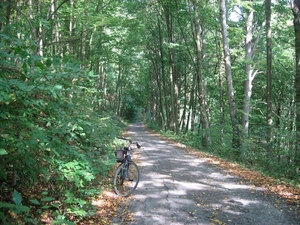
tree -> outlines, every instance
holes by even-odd
[[[168,55],[168,68],[170,84],[170,99],[171,105],[170,112],[171,110],[170,118],[171,126],[170,128],[177,134],[179,130],[179,125],[178,127],[179,122],[178,117],[178,95],[179,93],[177,81],[177,76],[175,68],[174,55],[174,51],[172,47],[174,39],[173,36],[173,17],[172,13],[174,0],[171,2],[167,2],[169,1],[162,2],[163,11],[165,18],[167,31]]]
[[[248,136],[250,120],[250,112],[251,104],[250,102],[252,94],[253,84],[254,79],[258,72],[255,68],[253,58],[254,60],[255,53],[258,43],[261,39],[264,26],[264,23],[259,26],[260,28],[256,37],[254,38],[255,25],[254,24],[254,0],[250,0],[248,6],[248,14],[246,23],[246,27],[245,50],[245,65],[246,63],[245,69],[246,77],[244,87],[244,97],[243,106],[242,123],[241,121],[244,136],[246,137]]]
[[[267,138],[268,138],[267,142],[270,144],[272,141],[273,132],[272,131],[273,127],[272,112],[272,38],[271,17],[271,0],[266,0],[266,4],[265,8],[266,12],[266,35],[267,55],[267,68],[266,72],[267,76],[267,113],[268,129],[268,133]],[[272,148],[269,144],[269,155],[272,156]]]
[[[299,168],[300,166],[300,1],[298,0],[292,0],[291,2],[293,14],[294,16],[294,22],[295,42],[296,63],[296,69],[294,86],[296,94],[295,96],[296,118],[295,124],[296,126],[296,137],[295,158],[294,156],[295,163]]]
[[[200,120],[202,131],[202,144],[205,148],[209,145],[210,139],[208,132],[209,126],[209,121],[207,101],[207,89],[204,77],[203,76],[202,67],[203,55],[204,55],[202,47],[203,43],[205,40],[202,34],[205,32],[203,27],[200,22],[200,16],[198,12],[199,10],[200,1],[196,0],[191,1],[192,5],[189,6],[190,11],[192,19],[191,20],[191,27],[193,36],[193,40],[195,44],[195,63],[194,61],[195,68],[197,89],[197,93],[199,101],[200,111]]]
[[[240,147],[240,137],[239,126],[237,116],[235,100],[233,84],[232,79],[231,60],[230,57],[230,50],[228,38],[227,24],[226,17],[226,7],[225,0],[220,0],[220,16],[221,28],[223,47],[224,54],[225,68],[227,86],[227,90],[228,100],[230,111],[231,123],[233,132],[232,143],[233,147],[236,148]]]

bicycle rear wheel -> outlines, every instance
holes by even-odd
[[[137,165],[132,161],[129,161],[127,167],[127,172],[124,164],[121,164],[117,169],[114,176],[114,190],[118,195],[123,196],[125,197],[130,195],[136,188],[139,182],[140,176],[139,170]]]

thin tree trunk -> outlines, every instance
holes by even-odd
[[[7,0],[6,15],[6,25],[9,25],[10,24],[11,16],[12,2],[12,0]]]
[[[43,56],[43,34],[44,32],[41,20],[39,23],[39,47],[38,52],[40,56]],[[37,2],[38,8],[37,6],[38,10],[38,14],[42,14],[42,8],[41,4],[42,4],[40,0],[38,0],[38,4]]]
[[[187,133],[190,127],[191,132],[192,130],[193,132],[194,124],[194,120],[195,116],[194,118],[195,109],[194,104],[195,106],[194,102],[195,96],[195,82],[193,82],[191,88],[190,96],[189,98],[190,100],[188,106],[189,104],[188,115],[186,126],[186,131]],[[195,78],[195,75],[194,76]],[[193,79],[194,81],[194,78]]]
[[[185,127],[187,106],[188,98],[188,94],[187,92],[188,88],[187,79],[187,75],[185,75],[184,78],[184,82],[183,84],[184,88],[184,92],[183,96],[184,96],[183,108],[181,116],[180,124],[179,127],[180,125],[180,130],[184,132],[184,127]]]
[[[246,64],[245,68],[246,78],[244,86],[244,96],[242,120],[241,123],[244,136],[245,137],[247,137],[249,132],[250,116],[250,111],[251,107],[250,102],[252,94],[253,81],[258,71],[254,71],[253,61],[255,50],[257,46],[259,40],[261,39],[264,26],[265,26],[265,22],[263,22],[257,35],[255,39],[253,36],[254,36],[254,10],[250,4],[248,5],[250,6],[246,27],[245,52]],[[248,1],[251,3],[254,1],[252,0]]]
[[[224,111],[225,105],[225,101],[224,97],[225,93],[223,83],[224,85],[224,78],[222,75],[222,58],[221,45],[220,41],[216,40],[215,40],[217,44],[218,47],[216,51],[218,52],[218,59],[215,71],[215,74],[218,74],[218,78],[219,88],[220,89],[219,94],[219,101],[220,103],[219,108],[220,118],[219,123],[220,123],[219,127],[220,131],[220,143],[223,143],[224,141],[224,132],[225,114],[225,109]],[[216,36],[217,38],[217,33]]]
[[[0,21],[0,31],[2,31],[2,28],[3,24],[1,20]],[[1,3],[0,5],[0,9],[2,12],[3,8],[3,5]]]
[[[70,0],[70,13],[69,30],[69,36],[72,37],[73,37],[74,21],[74,17],[73,13],[74,9],[74,0]],[[74,54],[76,52],[75,48],[76,49],[74,42],[72,41],[67,47],[68,52],[70,52],[70,54]]]
[[[164,130],[169,129],[170,125],[170,115],[169,117],[170,111],[169,102],[165,99],[167,99],[166,77],[165,72],[164,52],[163,49],[163,36],[161,28],[161,22],[159,18],[160,18],[158,13],[157,17],[158,21],[157,22],[158,26],[159,44],[160,62],[161,73],[159,73],[161,76],[161,80],[163,88],[163,93],[162,91],[163,96],[161,99],[161,105],[164,106],[165,106],[165,112],[162,111],[164,122]],[[163,115],[167,114],[166,115],[166,116]]]
[[[158,106],[159,114],[158,113],[159,117],[158,119],[160,127],[165,127],[165,116],[163,108],[163,95],[162,88],[160,83],[161,83],[160,75],[160,71],[161,70],[157,69],[155,71],[156,76],[156,80],[158,96],[157,98],[158,98],[157,102]]]
[[[245,48],[246,66],[245,68],[246,78],[244,86],[244,101],[242,119],[242,127],[244,136],[248,136],[249,128],[250,103],[250,101],[252,93],[252,82],[254,78],[253,74],[254,74],[252,63],[253,57],[252,43],[253,37],[253,25],[254,11],[251,7],[248,16],[246,26],[246,31]]]
[[[294,161],[296,166],[300,168],[300,0],[293,0],[291,1],[292,5],[292,9],[294,17],[294,21],[295,41],[296,65],[296,70],[294,86],[296,94],[295,98],[296,114],[296,144]]]
[[[176,134],[178,133],[178,108],[177,104],[178,98],[178,88],[177,84],[176,73],[174,63],[174,53],[172,47],[169,47],[168,50],[169,64],[169,68],[170,88],[171,110],[171,127]],[[164,4],[163,6],[165,14],[167,30],[168,38],[168,43],[171,44],[173,43],[173,19],[171,13],[170,7],[168,4]]]
[[[273,130],[272,108],[272,44],[271,15],[271,0],[266,0],[266,29],[267,35],[266,39],[267,45],[267,113],[268,131],[267,142],[270,143],[272,142]],[[268,149],[269,157],[272,157],[272,147],[269,145]]]
[[[34,11],[33,6],[33,0],[29,0],[28,2],[29,6],[29,17],[32,22],[33,20]],[[30,38],[32,39],[36,38],[35,37],[34,38],[32,34],[30,34]]]
[[[233,147],[236,148],[240,147],[240,135],[238,122],[237,117],[235,101],[234,90],[232,80],[232,73],[231,66],[230,51],[228,37],[227,25],[226,16],[226,9],[225,0],[220,0],[220,9],[221,27],[223,46],[225,65],[226,78],[227,86],[228,101],[230,109],[230,114],[232,126],[233,133],[232,142]]]
[[[85,21],[83,21],[82,26],[81,44],[81,67],[84,68],[85,66],[86,50],[87,34],[87,22]],[[84,0],[85,4],[83,5],[86,5],[84,11],[85,18],[87,18],[88,14],[87,9],[88,0]]]
[[[189,7],[191,12],[192,12],[192,31],[195,44],[195,50],[196,60],[195,64],[197,76],[197,86],[199,97],[198,95],[200,110],[200,119],[202,131],[202,146],[206,147],[209,145],[210,139],[207,131],[209,128],[209,122],[207,112],[208,112],[206,96],[206,85],[203,77],[202,70],[202,63],[201,63],[203,59],[202,56],[202,38],[203,40],[202,34],[203,30],[200,23],[200,17],[198,13],[198,10],[200,2],[197,0],[193,0],[192,3],[193,5]]]

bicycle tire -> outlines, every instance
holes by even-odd
[[[116,194],[121,196],[126,197],[128,196],[136,189],[139,182],[140,176],[140,174],[138,166],[132,161],[128,161],[128,177],[126,180],[124,176],[122,176],[122,170],[124,167],[124,163],[121,164],[117,169],[114,176],[114,190]]]

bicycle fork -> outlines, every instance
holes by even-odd
[[[121,174],[121,179],[123,180],[127,178],[128,176],[128,162],[126,162],[122,165]]]
[[[124,180],[130,180],[129,177],[129,164],[127,161],[123,164],[121,172],[121,179]]]

